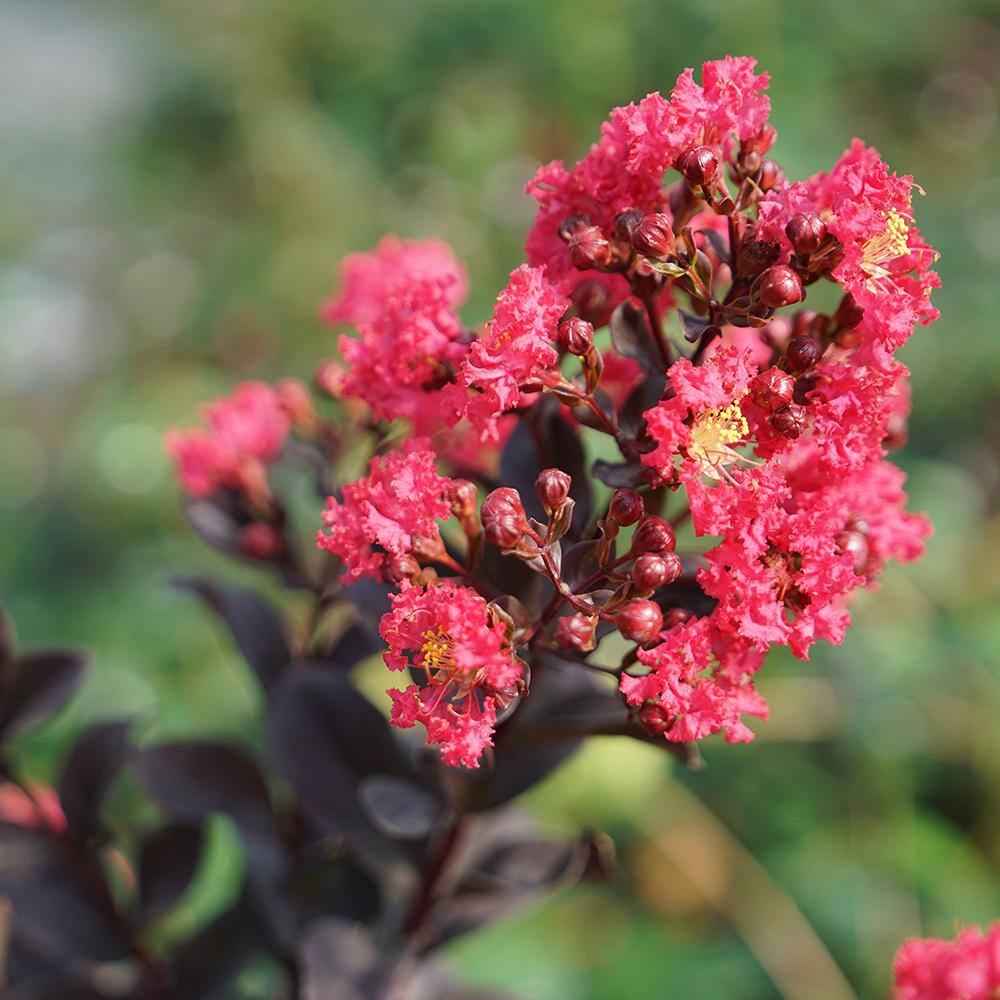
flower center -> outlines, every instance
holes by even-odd
[[[897,211],[891,211],[888,216],[884,232],[869,239],[863,246],[861,267],[867,273],[873,276],[882,276],[886,273],[884,266],[899,257],[906,255],[910,252],[907,241],[909,227],[903,217]]]
[[[738,461],[743,457],[730,446],[739,442],[749,433],[748,423],[738,403],[734,401],[726,406],[708,410],[698,416],[691,427],[690,442],[687,449],[689,455],[698,465],[701,473],[715,479],[728,478],[724,471],[724,466]]]
[[[453,645],[451,638],[440,628],[428,630],[423,635],[424,643],[421,649],[421,665],[431,673],[442,671],[449,674],[454,670]]]

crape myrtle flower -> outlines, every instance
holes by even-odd
[[[601,138],[576,165],[568,169],[562,161],[554,161],[540,168],[526,189],[539,205],[537,217],[526,241],[527,258],[530,264],[545,266],[548,279],[567,295],[583,281],[597,281],[606,287],[612,306],[629,295],[628,283],[621,275],[576,269],[560,230],[565,219],[575,216],[611,235],[618,215],[627,211],[662,214],[667,225],[671,220],[662,181],[665,170],[677,165],[678,157],[691,148],[708,144],[717,156],[725,153],[734,139],[749,140],[764,127],[770,106],[766,93],[768,74],[755,74],[755,59],[729,57],[702,65],[702,85],[696,82],[691,68],[680,75],[669,100],[654,92],[638,103],[614,109],[602,128]]]
[[[497,420],[503,413],[520,405],[522,387],[531,381],[541,378],[554,369],[559,357],[555,344],[559,322],[569,303],[546,279],[541,269],[524,265],[512,272],[506,288],[499,295],[492,319],[482,336],[472,344],[460,368],[457,386],[453,387],[454,420],[465,415],[486,440],[497,438]]]
[[[411,684],[403,690],[389,689],[392,702],[391,722],[402,729],[421,723],[427,731],[427,743],[439,745],[445,764],[477,768],[483,751],[491,745],[498,710],[508,705],[518,692],[523,667],[511,649],[505,623],[476,591],[447,579],[434,586],[413,586],[405,582],[392,599],[392,610],[383,616],[379,630],[389,648],[383,655],[389,670],[400,671],[410,668],[425,673],[424,684]]]
[[[960,932],[955,939],[919,938],[908,939],[900,948],[893,963],[894,979],[893,1000],[994,1000],[1000,993],[1000,921],[995,921],[983,932],[977,927],[970,927]]]
[[[940,315],[929,299],[940,280],[931,267],[937,256],[915,227],[911,202],[915,185],[911,176],[892,173],[876,151],[856,138],[829,173],[820,173],[807,180],[767,194],[760,207],[761,232],[764,238],[789,245],[786,229],[800,212],[818,217],[842,248],[842,257],[830,275],[854,300],[866,318],[868,334],[893,351],[910,336],[915,323],[927,324]]]
[[[445,243],[434,240],[418,242],[385,237],[372,253],[351,255],[342,266],[340,293],[323,306],[323,316],[330,323],[350,322],[356,324],[359,336],[341,335],[337,346],[347,366],[336,383],[337,396],[364,400],[377,418],[389,421],[400,418],[410,421],[416,435],[431,434],[445,425],[443,387],[453,380],[455,370],[468,350],[457,308],[467,296],[466,274]]]
[[[294,380],[289,380],[278,390],[265,383],[254,381],[242,383],[230,395],[205,406],[203,412],[205,427],[168,431],[165,438],[166,449],[174,463],[183,489],[190,497],[205,498],[225,487],[245,493],[254,501],[261,502],[268,496],[266,467],[278,459],[293,424],[293,418],[300,405],[300,392],[293,392]],[[290,408],[286,399],[295,404]]]
[[[322,518],[325,529],[317,533],[318,546],[337,555],[344,562],[343,582],[352,583],[365,576],[380,578],[388,556],[409,554],[420,548],[433,551],[441,545],[437,522],[450,517],[454,481],[437,473],[435,454],[428,448],[427,440],[412,439],[399,450],[370,460],[368,475],[343,487],[342,498],[329,497]]]

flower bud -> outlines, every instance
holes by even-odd
[[[480,516],[486,538],[493,544],[503,549],[511,549],[516,547],[527,525],[527,518],[517,489],[502,487],[492,491],[485,499],[480,509]]]
[[[642,499],[636,491],[626,488],[620,488],[615,490],[612,495],[609,507],[609,517],[622,526],[628,526],[637,522],[644,513],[644,507]]]
[[[301,430],[308,431],[316,427],[317,417],[310,393],[306,387],[300,380],[293,378],[287,378],[280,381],[277,386],[277,391],[283,408],[294,426]]]
[[[676,537],[673,527],[662,518],[655,516],[648,516],[643,519],[633,536],[632,551],[636,553],[661,553],[674,550],[676,546]]]
[[[321,364],[316,371],[313,378],[314,383],[319,391],[328,397],[336,399],[341,397],[346,372],[345,368],[338,362],[330,360]]]
[[[834,315],[835,324],[838,331],[850,329],[858,325],[865,314],[852,295],[848,292],[841,300]]]
[[[806,406],[810,402],[808,394],[817,387],[819,380],[817,376],[814,375],[810,376],[801,376],[796,379],[794,389],[792,402],[801,406]]]
[[[645,216],[634,229],[632,237],[632,243],[634,247],[640,254],[655,259],[663,259],[670,255],[673,250],[673,233],[670,220],[666,215],[659,213],[653,213]]]
[[[399,586],[404,580],[415,581],[420,575],[420,567],[416,558],[408,553],[390,556],[384,564],[382,570],[386,583]]]
[[[775,160],[768,158],[762,159],[757,182],[762,191],[766,192],[782,185],[785,180],[785,175],[783,170]]]
[[[574,234],[585,227],[589,226],[589,220],[586,215],[579,214],[566,217],[560,224],[557,231],[559,236],[563,241],[568,243]]]
[[[616,627],[626,639],[643,646],[654,642],[659,635],[663,624],[661,609],[654,601],[644,599],[630,601],[615,617]]]
[[[641,555],[636,559],[630,574],[632,581],[639,590],[651,592],[678,579],[683,571],[680,558],[672,550],[658,553],[649,553]]]
[[[719,165],[718,158],[712,149],[704,145],[688,149],[679,156],[676,163],[676,167],[692,187],[703,186],[710,183],[716,176]]]
[[[772,367],[757,376],[750,385],[751,397],[755,404],[770,412],[774,412],[792,401],[794,389],[794,380],[792,376],[776,367]]]
[[[592,650],[596,644],[596,628],[598,621],[597,616],[589,616],[582,613],[578,613],[560,618],[557,622],[554,635],[555,641],[561,646],[585,652]]]
[[[685,608],[672,608],[664,613],[664,627],[668,629],[677,627],[684,624],[693,618],[693,614]]]
[[[660,702],[647,702],[639,710],[636,716],[637,721],[653,736],[663,736],[673,725],[675,721],[675,716],[670,715]]]
[[[568,242],[570,258],[573,264],[577,269],[584,270],[607,266],[611,262],[612,254],[612,246],[597,226],[588,226],[574,232]]]
[[[239,536],[239,547],[242,553],[250,558],[261,559],[268,559],[278,554],[283,549],[283,540],[280,532],[271,525],[261,522],[252,522],[242,529]]]
[[[794,439],[800,437],[805,430],[807,418],[807,411],[805,407],[797,404],[791,403],[776,412],[771,419],[774,429],[780,434],[785,437]]]
[[[752,152],[762,156],[766,154],[772,146],[776,138],[777,133],[774,127],[768,122],[764,122],[755,135],[746,140],[741,143],[741,148],[748,153]]]
[[[591,324],[596,328],[606,324],[611,312],[608,292],[604,284],[599,281],[583,281],[572,291],[571,296],[578,316]]]
[[[568,496],[572,478],[564,471],[554,468],[542,470],[535,482],[535,489],[542,503],[547,515],[551,517],[556,509],[562,505]]]
[[[795,336],[789,343],[786,354],[786,363],[789,370],[794,373],[800,373],[812,368],[821,357],[821,351],[817,341],[810,336]]]
[[[584,357],[593,348],[594,340],[594,329],[592,324],[578,317],[570,317],[559,324],[557,336],[557,343],[562,350],[578,357]]]
[[[632,243],[634,230],[644,218],[644,213],[638,210],[633,209],[622,212],[616,217],[614,230],[617,238],[628,244]]]
[[[761,276],[758,291],[759,301],[769,308],[779,308],[793,304],[802,300],[804,293],[802,282],[794,270],[786,265],[776,265],[771,267]]]
[[[822,244],[826,236],[827,230],[826,225],[820,217],[813,213],[800,213],[795,214],[787,224],[785,228],[785,232],[796,254],[806,257],[815,252]]]
[[[780,246],[775,242],[760,240],[756,239],[754,234],[750,234],[742,239],[739,245],[737,255],[738,273],[744,277],[752,277],[760,274],[776,262],[780,255]]]

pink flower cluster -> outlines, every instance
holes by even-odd
[[[320,547],[337,555],[345,565],[344,582],[352,583],[364,576],[380,578],[388,557],[409,555],[420,546],[435,552],[441,544],[437,521],[447,519],[451,513],[450,497],[455,481],[437,474],[435,454],[428,449],[426,440],[412,439],[402,450],[371,459],[368,475],[344,487],[342,499],[329,498],[322,519],[326,529],[319,532],[317,542]]]
[[[246,493],[252,500],[263,501],[268,495],[266,468],[279,457],[299,409],[304,388],[294,380],[287,380],[274,389],[264,382],[244,382],[230,395],[204,407],[205,428],[167,431],[166,448],[175,465],[183,490],[192,497],[204,498],[224,488]]]
[[[932,938],[907,940],[901,947],[894,961],[895,987],[892,1000],[995,1000],[1000,994],[1000,921],[995,921],[984,933],[977,927],[966,928],[953,941]]]
[[[351,255],[342,266],[340,293],[323,305],[322,315],[330,323],[352,323],[358,326],[359,337],[341,336],[338,347],[348,367],[339,386],[340,396],[361,398],[378,418],[388,421],[400,418],[408,420],[420,436],[440,430],[445,424],[443,387],[450,383],[467,349],[462,325],[456,310],[466,297],[467,283],[464,270],[444,243],[436,240],[417,242],[385,237],[372,253]]]
[[[383,655],[389,669],[399,671],[409,668],[425,672],[424,684],[411,684],[404,690],[390,690],[393,724],[406,729],[419,722],[426,727],[429,743],[440,744],[444,763],[476,768],[483,751],[491,744],[498,709],[506,706],[517,693],[523,667],[512,652],[503,621],[493,617],[484,599],[471,589],[445,579],[435,586],[414,586],[404,582],[402,589],[392,597],[392,610],[383,617],[380,632],[390,648]]]

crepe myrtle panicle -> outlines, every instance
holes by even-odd
[[[388,237],[345,260],[319,314],[328,332],[311,381],[247,382],[204,409],[199,426],[167,434],[188,521],[204,540],[291,595],[281,611],[259,595],[200,580],[183,583],[225,618],[267,695],[268,751],[288,788],[273,796],[263,780],[252,833],[268,825],[291,840],[278,870],[271,849],[248,851],[248,866],[265,856],[276,894],[304,884],[303,865],[330,866],[331,884],[377,885],[378,906],[353,900],[334,913],[373,913],[358,963],[344,982],[405,990],[411,969],[423,992],[454,993],[425,962],[433,947],[451,936],[465,905],[497,885],[495,859],[509,853],[495,810],[543,779],[590,736],[631,736],[696,766],[704,740],[746,745],[769,717],[767,657],[776,646],[805,661],[817,642],[842,643],[849,629],[853,593],[877,585],[886,564],[919,558],[932,527],[907,507],[905,477],[890,456],[905,440],[911,399],[908,372],[898,353],[913,332],[935,319],[936,254],[917,226],[921,187],[858,138],[827,169],[805,178],[786,177],[781,141],[770,122],[769,76],[750,57],[728,56],[682,72],[670,87],[612,111],[578,162],[553,160],[524,180],[535,209],[521,259],[511,259],[504,287],[471,294],[465,266],[440,239]],[[896,960],[897,1000],[994,995],[997,925],[948,942],[910,941]],[[601,867],[592,841],[559,857],[560,879]],[[281,897],[279,914],[235,913],[236,923],[286,928],[303,901]],[[282,935],[279,965],[309,992],[299,953]],[[174,976],[143,952],[133,965],[160,984]],[[335,935],[314,949],[325,958],[344,951]],[[8,811],[31,820],[38,811],[12,799]],[[270,892],[242,894],[239,906],[257,906]],[[380,709],[360,692],[388,689]]]
[[[313,628],[363,580],[389,587],[392,609],[382,621],[392,669],[414,668],[420,681],[393,696],[395,726],[422,724],[447,763],[470,769],[519,717],[558,653],[565,669],[581,668],[611,631],[627,644],[609,691],[628,723],[669,743],[690,743],[717,732],[738,743],[753,737],[744,717],[766,718],[768,709],[754,682],[770,647],[783,644],[804,659],[816,640],[843,641],[852,591],[875,583],[886,561],[914,559],[931,529],[924,517],[907,512],[902,475],[887,456],[905,437],[909,372],[894,354],[916,327],[934,318],[935,254],[915,225],[916,183],[857,139],[830,169],[803,180],[786,179],[769,113],[768,77],[751,58],[730,56],[681,73],[671,90],[614,110],[579,163],[546,163],[526,185],[538,208],[524,251],[488,316],[462,318],[468,296],[467,272],[446,243],[388,237],[342,264],[337,290],[320,308],[324,322],[342,327],[338,358],[322,363],[315,382],[325,400],[313,402],[302,383],[249,383],[205,410],[205,428],[168,435],[185,493],[234,521],[233,554],[270,566],[319,595]],[[268,471],[281,456],[306,467],[327,499],[317,546],[332,558],[320,568],[302,564],[287,531],[288,510]],[[812,307],[809,293],[819,282],[835,289],[829,313]],[[374,445],[365,475],[348,471],[361,439]],[[201,531],[219,533],[199,508]]]

